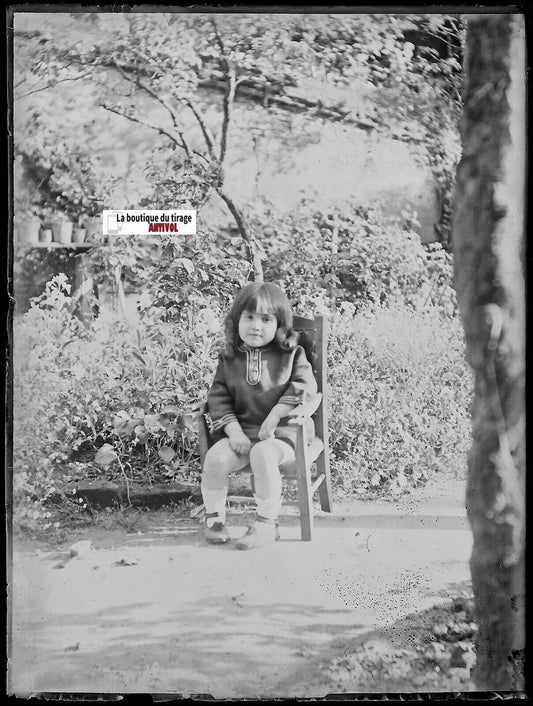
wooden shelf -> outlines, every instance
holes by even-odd
[[[97,243],[59,243],[55,242],[47,243],[41,242],[31,243],[17,242],[14,244],[16,248],[38,248],[57,249],[59,248],[75,250],[86,251],[99,244]]]

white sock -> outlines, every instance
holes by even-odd
[[[207,527],[212,527],[215,522],[225,522],[226,508],[227,487],[217,490],[208,489],[201,485],[202,496],[206,511],[206,516],[217,512],[217,516],[205,518]]]
[[[254,495],[256,506],[257,515],[266,519],[275,520],[277,519],[281,509],[282,501],[281,497],[276,499],[268,499],[260,498],[256,495]]]

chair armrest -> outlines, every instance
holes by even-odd
[[[289,412],[286,416],[291,418],[289,424],[297,423],[297,419],[309,418],[316,412],[319,407],[322,400],[322,393],[318,393],[314,397],[303,404],[296,407]]]

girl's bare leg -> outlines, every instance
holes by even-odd
[[[229,439],[225,438],[219,441],[210,448],[206,455],[202,475],[201,490],[207,517],[206,521],[207,527],[211,527],[216,522],[225,522],[226,508],[226,499],[228,487],[228,474],[247,466],[249,461],[248,456],[234,453],[229,444]]]
[[[294,460],[294,451],[290,445],[277,439],[270,439],[256,443],[252,448],[250,454],[250,464],[254,474],[255,490],[258,517],[270,520],[276,520],[280,512],[282,499],[282,482],[279,468],[281,464]]]

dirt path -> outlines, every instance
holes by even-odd
[[[318,514],[314,541],[300,542],[297,518],[284,515],[281,523],[282,541],[251,553],[207,545],[199,536],[196,522],[169,516],[163,523],[161,514],[137,535],[90,528],[73,536],[63,549],[75,542],[86,541],[78,557],[67,560],[55,550],[15,541],[12,573],[12,641],[9,691],[18,695],[39,692],[212,694],[215,698],[292,697],[320,697],[332,692],[384,691],[384,674],[365,680],[352,669],[340,675],[339,658],[366,645],[379,650],[385,641],[389,650],[414,647],[408,615],[445,601],[469,582],[468,562],[472,540],[462,505],[463,490],[459,483],[434,484],[399,503],[357,502],[337,508],[334,516]],[[244,534],[246,515],[232,516],[232,537]]]

